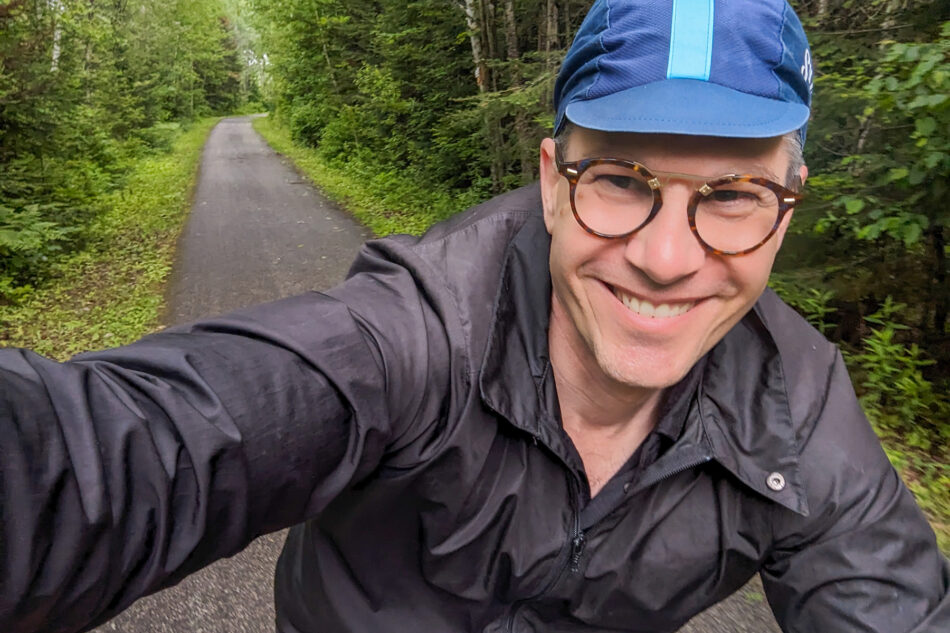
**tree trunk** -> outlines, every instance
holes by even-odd
[[[323,55],[327,68],[327,73],[336,93],[340,95],[340,87],[335,74],[334,69],[328,50],[325,31],[321,35],[320,39],[322,48]],[[320,17],[319,12],[315,12],[316,21],[320,22]]]
[[[934,310],[934,327],[932,331],[939,335],[946,331],[947,320],[950,315],[950,290],[947,286],[948,274],[945,252],[946,244],[945,227],[934,223],[929,229],[932,253],[934,260],[934,278],[932,287],[931,300]]]
[[[883,49],[888,45],[890,41],[888,33],[897,23],[897,14],[901,6],[900,0],[891,0],[884,5],[884,14],[880,30],[882,34],[877,44],[878,48]],[[871,113],[863,123],[862,123],[856,146],[855,154],[862,154],[867,142],[874,123],[874,113]],[[876,77],[880,77],[879,73]]]
[[[481,0],[464,0],[464,4],[461,5],[465,15],[467,28],[469,32],[470,43],[472,50],[475,79],[480,93],[486,92],[486,85],[485,81],[486,77],[484,55],[482,47],[480,29],[478,16],[480,11]]]
[[[501,193],[503,188],[503,179],[506,169],[504,154],[505,140],[500,119],[492,114],[490,109],[486,109],[486,122],[491,160],[490,169],[493,193]],[[496,44],[495,7],[493,0],[481,0],[481,34],[487,60],[499,60]],[[498,80],[498,75],[486,62],[484,66],[486,88],[494,92],[499,91]]]
[[[552,55],[553,50],[556,50],[558,46],[557,38],[558,32],[558,24],[557,17],[558,13],[556,0],[547,0],[546,5],[544,23],[545,41],[544,50],[546,61],[546,65],[550,68],[554,66]]]
[[[505,0],[505,11],[504,9],[507,59],[511,69],[511,88],[517,90],[523,88],[523,77],[519,67],[520,59],[520,49],[517,34],[517,24],[515,19],[514,0]],[[517,154],[519,158],[522,184],[527,184],[533,180],[534,170],[531,151],[529,151],[530,129],[526,114],[523,108],[519,108],[515,115],[515,127]]]
[[[485,58],[485,44],[493,39],[485,35],[487,18],[485,0],[465,0],[462,6],[465,15],[472,50],[476,81],[480,94],[488,92],[491,80]],[[492,117],[490,112],[485,108],[484,121],[486,138],[490,160],[489,166],[493,192],[500,192],[501,188],[503,167],[499,159],[499,153],[503,143],[498,123]],[[488,53],[494,48],[493,44]]]
[[[517,37],[517,25],[515,19],[514,3],[513,0],[505,0],[505,9],[504,9],[507,56],[509,62],[517,61],[520,55]]]
[[[483,40],[483,45],[487,52],[487,59],[496,61],[499,57],[496,47],[495,28],[495,8],[492,0],[481,0],[482,16],[481,32]],[[486,65],[486,86],[490,86],[491,90],[497,92],[498,88],[496,73],[492,72]]]
[[[59,62],[61,55],[61,49],[62,27],[61,18],[64,8],[62,4],[62,0],[48,0],[47,4],[51,11],[53,22],[53,39],[50,72],[55,73],[59,68]]]
[[[563,32],[565,36],[569,38],[571,34],[572,26],[570,6],[570,2],[569,0],[563,4]]]

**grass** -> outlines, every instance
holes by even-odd
[[[884,448],[890,460],[898,470],[908,487],[914,495],[933,527],[941,550],[950,556],[950,459],[937,461],[930,455],[920,450],[905,445],[900,439],[888,434],[883,437]],[[944,453],[950,454],[945,448]]]
[[[420,233],[433,223],[449,215],[450,209],[459,210],[469,206],[457,198],[450,208],[438,193],[411,191],[411,184],[395,182],[392,178],[382,178],[378,175],[337,168],[327,163],[316,150],[296,145],[287,130],[270,116],[254,120],[254,127],[276,151],[290,158],[300,170],[333,199],[345,207],[378,235],[393,233]],[[882,434],[882,440],[886,452],[923,509],[936,533],[941,550],[950,554],[950,463],[934,463],[931,456],[909,447],[892,434]],[[816,296],[808,299],[819,303],[827,298]],[[403,211],[407,208],[423,209],[416,213]],[[807,314],[809,306],[796,306]],[[391,191],[380,191],[388,186]]]
[[[171,270],[176,242],[189,210],[203,145],[210,131],[219,119],[211,118],[197,122],[176,140],[170,153],[144,159],[132,171],[125,187],[98,200],[103,212],[89,233],[94,236],[88,247],[55,266],[48,282],[16,305],[0,305],[0,345],[25,347],[52,358],[65,359],[79,352],[125,344],[159,328],[163,301],[164,284]]]
[[[434,223],[481,201],[476,193],[461,194],[421,187],[411,180],[396,173],[378,173],[358,164],[350,163],[343,168],[330,164],[313,149],[295,144],[288,130],[270,116],[254,119],[253,126],[267,141],[274,150],[286,156],[331,199],[343,206],[362,223],[379,236],[395,233],[421,233]]]

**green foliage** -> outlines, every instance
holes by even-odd
[[[11,2],[0,5],[0,215],[3,236],[0,246],[0,302],[20,300],[49,274],[55,260],[82,246],[91,237],[89,226],[109,207],[102,201],[126,183],[130,173],[143,158],[169,150],[183,123],[213,112],[228,112],[242,105],[242,74],[237,33],[226,17],[221,0],[201,2],[143,0],[109,3],[63,0],[56,2]]]
[[[797,232],[810,235],[809,267],[842,270],[824,282],[845,305],[838,306],[840,322],[855,322],[874,310],[889,296],[908,305],[907,318],[913,323],[915,339],[936,352],[938,365],[924,370],[925,375],[947,374],[941,367],[950,360],[950,347],[945,339],[950,311],[950,278],[946,245],[950,236],[950,212],[946,203],[950,169],[950,4],[933,1],[902,3],[880,0],[796,3],[810,31],[816,65],[815,112],[809,135],[808,159],[813,176],[807,183],[808,200],[796,214]]]
[[[884,436],[884,449],[890,461],[901,474],[903,479],[928,517],[935,531],[939,547],[945,554],[950,555],[950,455],[948,450],[935,457],[932,453],[920,451],[909,447],[898,439]]]
[[[14,299],[21,298],[29,290],[29,286],[20,286],[17,282],[23,278],[25,272],[37,267],[38,260],[44,261],[61,249],[60,245],[74,230],[64,228],[44,219],[48,214],[43,213],[39,204],[29,204],[19,208],[0,206],[0,260],[3,264],[0,274],[0,298]]]
[[[421,186],[398,172],[377,172],[371,167],[351,162],[340,165],[327,160],[319,151],[295,144],[289,131],[268,117],[255,119],[253,125],[276,151],[291,158],[299,169],[333,199],[342,204],[378,236],[396,233],[421,233],[433,223],[446,218],[458,210],[459,206],[470,206],[479,200],[474,192],[458,193]]]
[[[855,120],[866,132],[865,142],[856,153],[843,157],[839,165],[855,176],[851,187],[839,191],[829,212],[818,224],[822,231],[836,224],[861,240],[876,240],[883,237],[901,241],[908,249],[918,245],[929,227],[946,227],[950,214],[941,202],[948,193],[947,177],[950,167],[950,22],[945,22],[935,42],[881,42],[883,54],[874,74],[855,94],[866,104]]]
[[[171,150],[174,142],[181,132],[182,126],[180,122],[160,122],[150,127],[140,129],[135,131],[135,137],[141,140],[149,149],[164,153]]]
[[[203,144],[216,119],[206,119],[178,132],[169,153],[143,158],[127,175],[125,186],[99,200],[103,211],[86,230],[88,237],[83,249],[69,253],[51,265],[51,280],[21,297],[18,303],[0,303],[0,345],[21,346],[58,359],[63,359],[83,351],[131,342],[157,327],[161,315],[163,283],[171,269],[177,237],[187,213]]]
[[[916,343],[903,341],[911,329],[899,319],[906,306],[893,301],[888,296],[880,309],[865,318],[869,331],[857,351],[844,354],[859,391],[862,407],[884,444],[888,456],[930,518],[942,550],[950,553],[950,399],[946,386],[939,388],[924,375],[924,370],[935,364]]]
[[[275,115],[289,128],[295,141],[317,148],[323,158],[336,167],[398,175],[420,188],[480,198],[535,180],[537,145],[552,120],[548,112],[556,58],[590,2],[559,0],[560,20],[534,2],[489,3],[473,0],[474,30],[465,17],[464,4],[429,0],[394,1],[289,0],[281,3],[251,0],[269,61],[266,98],[276,103]],[[473,59],[476,42],[481,52],[479,64]],[[545,21],[552,18],[550,33]]]
[[[931,518],[945,549],[950,549],[950,441],[950,409],[946,395],[950,381],[950,286],[948,282],[948,187],[950,167],[950,4],[933,0],[910,3],[875,0],[802,1],[794,2],[809,30],[816,67],[815,105],[806,154],[812,176],[807,180],[807,201],[798,211],[781,260],[783,279],[808,279],[815,299],[830,291],[826,305],[836,310],[825,317],[799,293],[785,298],[833,338],[843,347],[864,408],[881,436],[891,458]]]
[[[785,276],[774,274],[770,280],[769,285],[782,299],[802,315],[811,324],[823,334],[832,327],[829,318],[837,309],[830,305],[834,297],[834,293],[830,290],[820,287],[809,286]]]
[[[881,309],[865,318],[873,326],[859,353],[851,355],[849,359],[860,370],[858,374],[863,393],[861,400],[868,417],[878,429],[899,435],[909,446],[929,452],[937,441],[943,446],[950,438],[950,425],[946,424],[950,408],[950,401],[945,393],[935,390],[933,384],[923,376],[922,370],[934,364],[934,360],[926,359],[916,343],[909,345],[899,342],[897,334],[908,327],[895,319],[906,306],[894,302],[888,297]]]

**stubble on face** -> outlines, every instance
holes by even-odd
[[[749,256],[727,258],[705,252],[689,231],[684,208],[691,192],[683,188],[664,191],[664,206],[655,220],[637,234],[624,240],[606,240],[587,234],[574,220],[570,206],[568,182],[553,169],[553,143],[542,145],[542,181],[546,221],[552,240],[550,264],[553,288],[550,339],[552,359],[563,365],[558,372],[606,394],[627,393],[633,398],[674,384],[743,317],[764,289],[782,235],[778,235]],[[770,177],[783,172],[788,160],[778,139],[747,139],[742,141],[656,135],[613,135],[578,129],[571,140],[569,160],[597,156],[611,156],[636,160],[654,169],[713,177],[727,173],[751,173]],[[689,304],[689,311],[671,318],[649,319],[628,307],[642,300],[669,307],[676,314]]]

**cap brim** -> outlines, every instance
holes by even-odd
[[[635,87],[595,99],[574,101],[567,105],[565,115],[570,121],[582,127],[611,132],[663,133],[744,138],[762,138],[779,136],[799,129],[807,123],[810,109],[803,104],[786,102],[744,93],[716,84],[694,79],[668,79]]]

